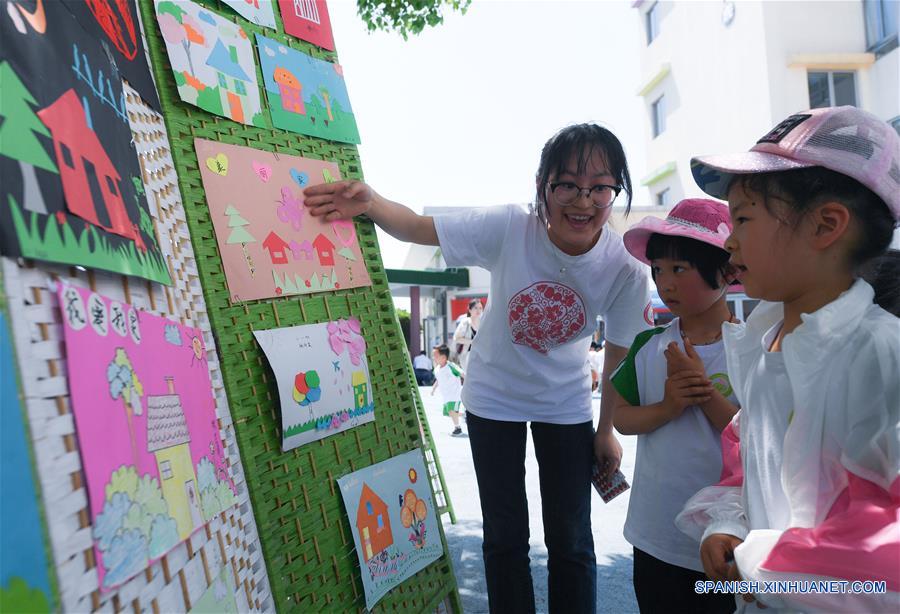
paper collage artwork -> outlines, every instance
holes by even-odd
[[[0,159],[0,252],[11,257],[25,257],[108,270],[170,284],[171,280],[157,242],[155,227],[146,202],[141,172],[126,111],[122,79],[109,48],[84,29],[68,9],[69,2],[38,2],[40,19],[25,19],[21,3],[3,3],[7,10],[0,21]],[[87,15],[83,21],[96,27],[93,16]]]
[[[325,0],[278,0],[286,33],[328,50],[334,51],[335,47],[327,5]]]
[[[208,205],[213,222],[232,302],[367,286],[371,283],[352,221],[324,222],[322,218],[310,216],[303,204],[302,191],[307,185],[339,180],[337,164],[195,138],[195,146]]]
[[[189,0],[155,0],[157,19],[166,46],[171,67],[181,100],[206,111],[244,124],[265,127],[264,122],[252,45],[245,30],[236,24]]]
[[[66,6],[86,31],[96,39],[101,40],[111,52],[115,52],[116,65],[122,75],[148,105],[161,112],[161,107],[155,85],[152,79],[142,38],[135,0],[80,0],[65,2]],[[19,5],[19,12],[24,11]]]
[[[249,21],[257,25],[275,29],[276,27],[274,12],[274,0],[222,0],[229,6],[240,15]]]
[[[147,313],[139,313],[130,306],[70,285],[60,284],[58,295],[64,326],[70,394],[87,487],[101,590],[109,590],[134,576],[238,501],[223,455],[204,345],[199,331]]]
[[[254,331],[254,336],[265,354],[276,378],[280,400],[282,423],[282,449],[286,451],[374,420],[374,402],[370,376],[365,353],[366,346],[358,320],[352,318],[329,322],[258,331]]]
[[[442,556],[443,548],[437,524],[437,515],[421,450],[417,449],[352,473],[337,480],[341,491],[359,561],[367,608],[371,610],[378,601],[394,587]]]
[[[0,311],[0,483],[2,490],[0,497],[0,561],[0,612],[50,612],[54,610],[50,573],[51,565],[42,524],[43,516],[37,490],[37,479],[29,453],[29,439],[25,421],[25,414],[18,395],[16,367],[7,319],[4,313]]]
[[[314,58],[300,51],[288,47],[274,40],[257,34],[256,38],[268,102],[273,122],[276,127],[312,136],[348,143],[359,143],[360,139],[343,76],[343,71],[340,65]]]

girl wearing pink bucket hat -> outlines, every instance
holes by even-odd
[[[696,542],[674,527],[674,519],[688,499],[699,490],[717,482],[721,471],[721,432],[738,410],[727,373],[721,331],[723,323],[733,320],[724,298],[731,276],[724,244],[732,229],[726,204],[708,199],[689,199],[679,202],[665,219],[647,217],[623,234],[625,248],[636,258],[649,266],[660,296],[676,317],[669,325],[638,333],[626,357],[610,377],[615,390],[615,426],[622,434],[638,434],[635,471],[624,535],[634,548],[633,585],[641,612],[732,612],[735,606],[731,595],[695,593],[695,584],[706,580]]]
[[[723,434],[723,474],[720,483],[697,492],[676,519],[677,527],[698,540],[705,571],[713,580],[743,580],[739,610],[764,605],[775,611],[897,611],[900,606],[900,337],[900,321],[873,302],[874,289],[857,275],[887,249],[900,215],[900,138],[891,126],[854,106],[808,110],[783,120],[747,153],[693,159],[694,179],[710,196],[727,197],[734,230],[725,243],[748,295],[762,299],[745,324],[725,324],[723,334],[729,375],[742,409]],[[790,580],[787,591],[766,590]]]

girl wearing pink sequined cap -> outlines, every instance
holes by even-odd
[[[810,110],[787,118],[766,134],[748,153],[696,158],[691,163],[697,184],[711,196],[727,198],[734,231],[724,243],[747,294],[762,299],[745,324],[725,324],[723,334],[729,376],[742,409],[723,433],[723,471],[720,483],[697,492],[676,519],[677,527],[698,541],[705,571],[712,580],[746,580],[751,591],[737,599],[738,610],[757,611],[758,604],[776,611],[898,611],[900,607],[900,353],[900,320],[873,302],[874,290],[859,274],[887,250],[900,215],[900,138],[891,126],[854,106]],[[766,590],[781,581],[793,581],[788,592]]]
[[[661,298],[676,317],[671,323],[638,334],[625,358],[609,378],[614,387],[614,423],[620,433],[638,435],[634,477],[624,535],[634,548],[633,585],[641,612],[732,612],[735,605],[730,595],[694,592],[695,583],[706,581],[696,542],[676,529],[674,519],[688,499],[699,490],[718,482],[721,470],[721,433],[738,410],[728,376],[721,336],[723,323],[734,320],[724,297],[733,274],[723,245],[732,228],[726,204],[708,199],[689,199],[680,201],[665,218],[647,217],[623,234],[624,246],[634,257],[648,265]]]

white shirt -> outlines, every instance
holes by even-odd
[[[413,365],[415,369],[432,370],[432,361],[428,357],[423,354],[420,354],[413,358]]]
[[[743,455],[746,493],[746,510],[750,529],[764,529],[790,526],[790,507],[781,482],[783,466],[783,442],[792,416],[793,400],[783,353],[768,351],[781,326],[779,322],[765,334],[762,341],[763,351],[745,386],[744,404],[749,409],[743,416],[741,447]]]
[[[550,242],[544,223],[517,205],[467,210],[433,218],[443,256],[449,266],[481,266],[491,272],[490,298],[472,346],[463,400],[469,410],[481,417],[507,421],[539,421],[560,424],[574,424],[591,420],[590,373],[586,356],[598,314],[604,316],[608,341],[626,348],[637,333],[650,325],[646,317],[651,302],[646,267],[626,252],[620,236],[607,225],[593,248],[580,256],[567,255]]]
[[[438,389],[443,399],[444,403],[459,402],[461,398],[462,382],[457,368],[448,362],[443,366],[436,366],[434,372],[437,383]]]
[[[591,368],[599,374],[603,371],[604,350],[602,349],[598,351],[589,351],[589,361]]]
[[[638,436],[634,476],[624,534],[629,543],[666,563],[703,572],[697,542],[677,529],[673,521],[688,499],[701,489],[718,482],[722,467],[720,433],[710,422],[699,406],[689,406],[676,418],[653,431]],[[667,376],[667,362],[663,352],[673,340],[684,351],[679,319],[675,318],[669,325],[640,333],[629,351],[628,355],[612,374],[611,379],[618,392],[635,407],[663,401]],[[693,346],[703,361],[707,375],[717,390],[733,404],[737,403],[727,372],[724,344],[720,341],[712,344]]]

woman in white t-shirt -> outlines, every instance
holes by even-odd
[[[625,359],[610,376],[616,392],[615,426],[622,434],[638,434],[634,478],[623,536],[634,546],[633,585],[641,612],[673,612],[730,613],[735,609],[731,594],[695,593],[695,582],[706,580],[697,543],[677,529],[673,521],[687,500],[701,489],[718,482],[722,466],[721,434],[738,409],[728,375],[721,326],[733,319],[726,302],[727,284],[734,274],[723,245],[732,228],[726,204],[706,199],[686,199],[677,204],[664,220],[649,216],[624,233],[624,245],[631,254],[649,265],[661,298],[676,317],[670,324],[642,332],[636,338]]]
[[[483,306],[480,299],[471,299],[468,305],[467,315],[459,323],[454,333],[453,343],[457,346],[457,357],[460,365],[465,372],[468,368],[468,361],[471,347],[478,330],[483,310]]]
[[[311,214],[332,221],[365,214],[395,238],[440,247],[448,266],[481,266],[491,272],[491,299],[483,315],[462,394],[483,514],[485,571],[491,611],[534,612],[535,606],[529,563],[529,519],[524,480],[527,422],[531,427],[540,474],[543,523],[548,554],[550,612],[595,612],[596,603],[596,566],[590,522],[592,464],[595,458],[608,475],[617,469],[623,452],[613,433],[611,394],[604,394],[596,434],[593,430],[589,368],[585,359],[596,316],[602,315],[606,324],[606,373],[623,358],[633,337],[650,324],[649,284],[645,268],[625,251],[621,237],[606,225],[614,200],[622,190],[627,194],[626,211],[631,205],[631,182],[621,142],[608,130],[590,123],[564,128],[544,145],[536,178],[536,199],[529,211],[514,205],[474,209],[439,217],[422,216],[379,195],[363,182],[349,181],[307,187],[304,201]]]

